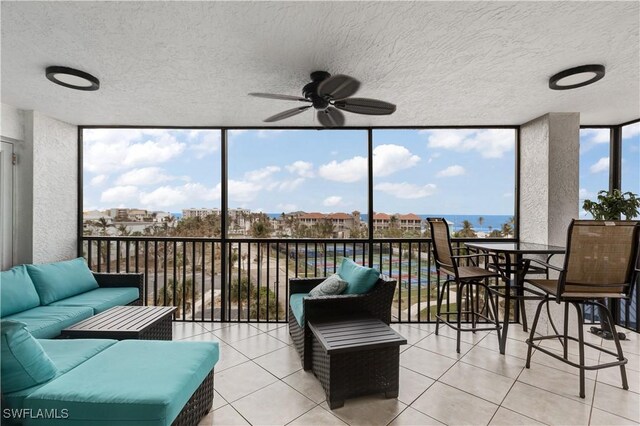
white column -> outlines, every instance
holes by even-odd
[[[565,246],[568,226],[572,218],[578,218],[579,210],[579,113],[548,113],[521,126],[520,137],[520,241]],[[552,314],[557,325],[561,326],[563,316],[559,306],[552,302]],[[537,302],[527,303],[527,316],[531,325]],[[542,333],[548,333],[546,316],[543,312],[538,330]],[[575,335],[575,314],[572,312],[570,327]],[[554,256],[553,264],[562,265],[562,256]]]

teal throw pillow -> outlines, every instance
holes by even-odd
[[[27,330],[25,324],[17,321],[4,320],[0,323],[1,369],[1,385],[3,393],[10,393],[31,387],[49,381],[57,374],[58,370],[41,345]]]
[[[77,258],[72,260],[46,264],[32,265],[27,265],[27,270],[33,282],[40,297],[41,304],[45,305],[98,288],[99,286],[94,276],[88,267],[84,258]]]
[[[322,283],[319,284],[310,291],[308,295],[310,297],[314,297],[332,295],[337,295],[342,293],[347,287],[348,283],[342,279],[338,274],[333,274],[325,279]]]
[[[380,276],[379,272],[375,269],[361,266],[357,264],[352,260],[344,257],[338,271],[338,273],[343,280],[347,281],[348,285],[344,293],[345,294],[364,294],[369,292],[373,288]]]
[[[40,305],[40,299],[38,294],[30,277],[27,272],[25,265],[20,265],[6,271],[0,272],[0,316],[4,317],[36,307]]]

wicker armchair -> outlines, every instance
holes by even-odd
[[[525,281],[544,291],[545,297],[538,305],[529,337],[526,342],[528,346],[526,368],[530,368],[532,349],[536,348],[536,354],[541,353],[551,356],[567,364],[579,369],[580,385],[580,397],[585,399],[585,371],[619,366],[623,388],[628,390],[628,385],[625,367],[627,360],[624,356],[615,327],[615,321],[605,302],[605,298],[629,300],[638,274],[637,266],[640,223],[629,221],[607,221],[573,220],[568,228],[567,247],[563,268],[559,268],[543,262],[527,259],[527,263],[535,262],[559,273],[559,279],[529,279]],[[584,341],[584,317],[581,304],[592,302],[600,308],[600,312],[612,333],[616,349],[615,353],[601,346]],[[553,299],[559,304],[564,302],[564,332],[545,336],[536,336],[535,334],[542,307]],[[615,361],[586,366],[584,350],[585,345],[618,359]],[[568,334],[569,304],[575,307],[578,319],[577,338]],[[549,339],[558,339],[563,347],[563,355],[556,354],[538,343]],[[579,348],[579,363],[572,362],[568,356],[568,340],[577,341]]]
[[[112,273],[92,272],[95,278],[101,288],[128,287],[135,287],[139,289],[139,298],[136,300],[128,304],[129,305],[139,306],[143,305],[144,285],[144,273]]]
[[[387,277],[381,277],[376,283],[371,291],[365,294],[357,294],[326,296],[304,299],[305,325],[301,327],[293,314],[289,313],[289,332],[302,361],[303,369],[311,370],[311,332],[308,326],[308,322],[320,319],[347,317],[357,315],[362,315],[372,318],[379,319],[387,324],[391,322],[391,306],[397,282]],[[325,278],[294,278],[289,280],[289,288],[290,294],[307,293],[317,285],[321,283]]]

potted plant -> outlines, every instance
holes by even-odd
[[[583,204],[583,209],[592,215],[595,220],[621,220],[623,215],[627,221],[640,216],[640,200],[637,195],[631,192],[622,193],[620,190],[616,189],[612,191],[599,191],[597,197],[597,202],[589,200],[585,200]],[[591,327],[591,332],[608,340],[614,339],[611,332],[601,319],[601,327]],[[618,334],[621,340],[626,339],[626,335],[620,331]]]
[[[599,191],[597,197],[597,202],[586,199],[583,204],[583,209],[592,215],[595,220],[620,220],[622,215],[628,220],[640,216],[640,200],[637,195],[631,192],[622,193],[618,188],[611,191]]]

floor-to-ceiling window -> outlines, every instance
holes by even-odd
[[[599,191],[609,191],[610,143],[610,134],[611,132],[609,128],[581,128],[580,133],[579,176],[579,206],[581,218],[593,218],[590,214],[583,210],[583,204],[586,199],[595,201]]]

